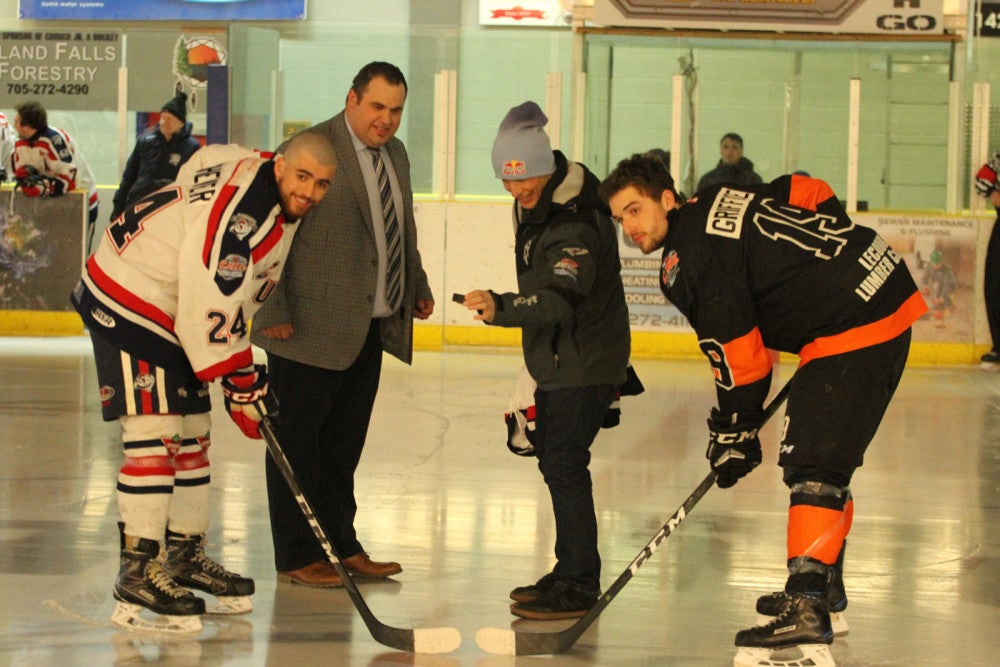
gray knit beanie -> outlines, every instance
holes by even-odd
[[[551,174],[556,170],[555,161],[549,138],[544,129],[548,119],[536,103],[529,101],[511,109],[501,123],[492,150],[492,162],[496,177],[503,180],[521,180]]]

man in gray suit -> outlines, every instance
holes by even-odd
[[[410,364],[412,359],[413,318],[426,319],[433,313],[434,301],[417,247],[408,156],[402,142],[396,137],[408,89],[402,72],[390,63],[372,62],[356,74],[342,113],[309,129],[331,138],[340,164],[328,194],[304,219],[280,283],[255,318],[251,340],[268,352],[271,387],[280,404],[279,439],[300,484],[346,568],[352,575],[382,579],[402,571],[400,563],[371,561],[355,532],[354,474],[362,452],[379,383],[383,350]],[[323,551],[273,461],[267,458],[266,469],[271,527],[279,580],[315,587],[335,587],[343,584],[336,570],[326,562]]]

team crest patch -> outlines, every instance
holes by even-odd
[[[579,263],[567,257],[560,260],[553,266],[553,273],[569,277],[575,280],[578,276]]]
[[[253,233],[258,227],[258,222],[250,216],[244,213],[236,213],[231,219],[229,224],[228,231],[241,240]]]
[[[106,405],[110,403],[115,394],[114,388],[108,385],[102,385],[99,390],[99,394],[102,405]]]
[[[225,258],[221,259],[218,265],[217,274],[224,279],[229,280],[236,280],[241,279],[245,274],[248,267],[248,259],[238,254],[228,254]]]
[[[524,162],[517,160],[510,160],[505,162],[502,168],[502,174],[504,177],[517,176],[522,176],[526,175],[526,166]]]
[[[155,384],[155,379],[153,375],[149,373],[140,373],[135,378],[133,388],[143,391],[151,391]]]
[[[675,250],[671,250],[664,256],[661,267],[661,284],[671,288],[676,280],[677,273],[679,272],[679,258]]]

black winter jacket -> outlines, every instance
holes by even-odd
[[[748,159],[743,156],[737,164],[726,164],[720,160],[716,167],[702,176],[697,187],[697,193],[711,186],[721,184],[736,187],[748,186],[763,183],[762,179],[754,170],[754,164]]]
[[[515,244],[518,291],[496,295],[497,309],[492,325],[522,328],[522,345],[526,366],[541,390],[581,387],[599,384],[622,384],[625,380],[630,348],[629,316],[622,283],[617,233],[608,208],[597,192],[599,180],[582,164],[569,162],[561,152],[555,150],[556,170],[544,188],[539,203],[528,212],[514,202]]]
[[[191,136],[192,124],[188,122],[168,141],[157,127],[140,135],[126,165],[119,187],[114,196],[111,220],[115,219],[129,206],[147,194],[173,181],[176,177],[179,169],[201,146],[199,142]]]

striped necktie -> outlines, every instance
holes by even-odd
[[[379,149],[369,147],[372,157],[373,165],[377,178],[381,202],[381,208],[384,222],[387,259],[386,285],[386,298],[390,308],[394,311],[400,306],[401,278],[401,249],[399,227],[387,171],[381,157]]]

